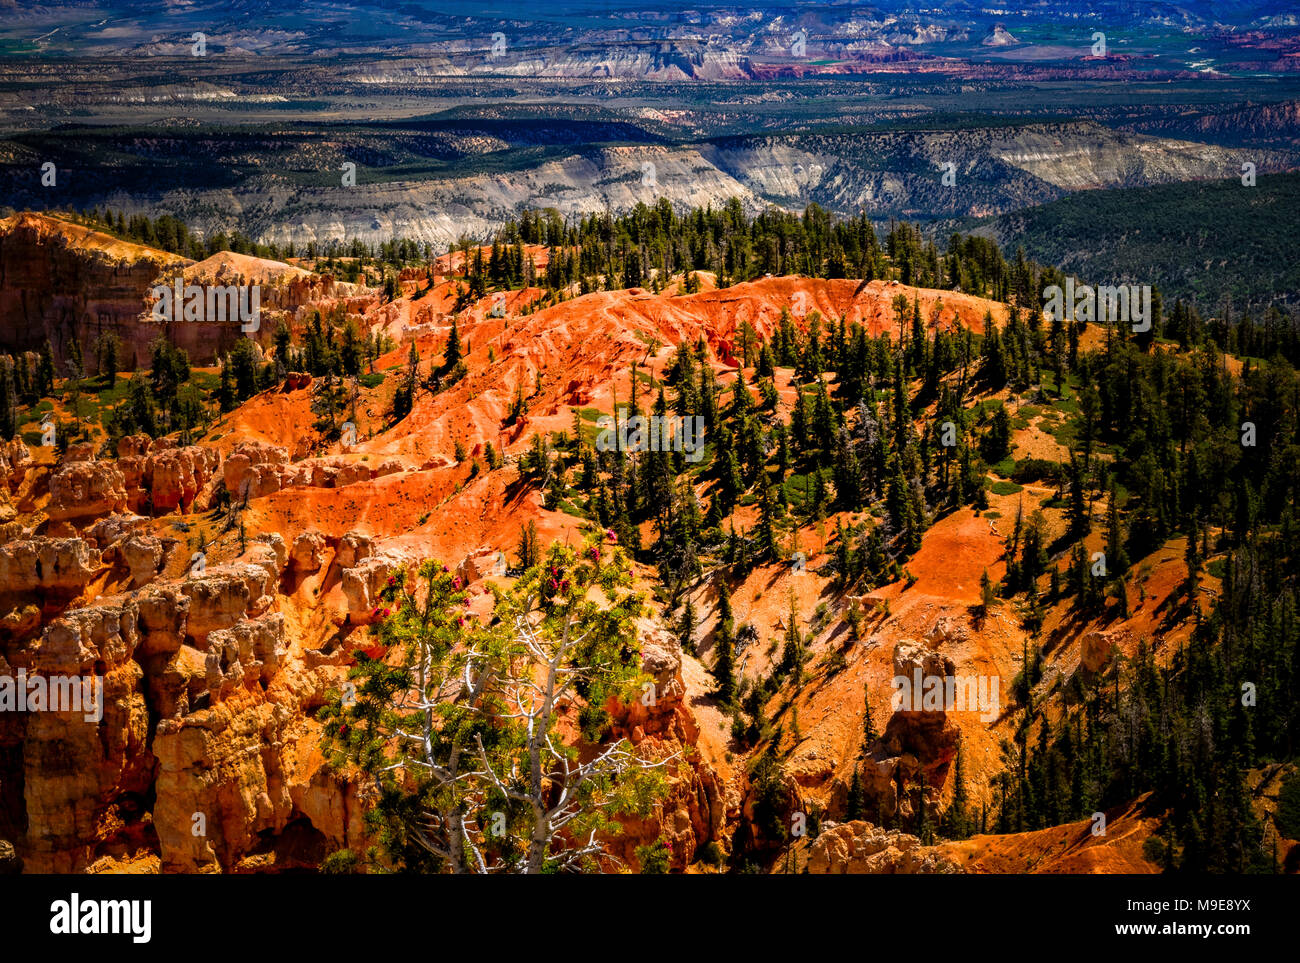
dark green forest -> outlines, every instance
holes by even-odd
[[[964,222],[959,227],[1023,246],[1029,257],[1107,283],[1126,280],[1158,286],[1170,300],[1185,300],[1205,314],[1232,316],[1252,311],[1258,318],[1274,305],[1294,307],[1300,297],[1300,262],[1295,255],[1295,223],[1300,211],[1300,173],[1259,175],[1254,187],[1244,186],[1240,177],[1221,181],[1176,183],[1140,188],[1086,191],[982,222]]]

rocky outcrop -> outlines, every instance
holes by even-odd
[[[46,509],[47,515],[54,521],[77,521],[125,511],[128,506],[124,475],[113,462],[89,461],[68,461],[50,477],[49,486],[50,497]]]
[[[42,624],[42,608],[32,603],[19,603],[3,615],[0,619],[0,636],[15,640],[27,638],[39,630]]]
[[[373,540],[368,536],[350,532],[341,537],[336,553],[336,561],[340,568],[353,568],[363,560],[375,554],[375,545]]]
[[[645,759],[671,759],[666,768],[667,792],[647,818],[622,820],[622,835],[605,840],[611,851],[628,866],[637,869],[635,848],[661,839],[671,848],[670,865],[678,871],[701,858],[704,847],[720,837],[725,818],[725,792],[714,770],[692,750],[700,734],[694,716],[685,702],[686,689],[682,675],[682,653],[678,641],[669,633],[643,622],[639,630],[642,640],[642,668],[651,680],[630,703],[612,700],[605,706],[612,719],[612,738],[626,738]]]
[[[144,526],[148,522],[142,515],[118,514],[99,519],[83,532],[83,537],[94,547],[104,550],[132,534]]]
[[[147,502],[154,514],[164,514],[179,510],[188,512],[220,467],[221,455],[216,449],[205,446],[175,447],[169,442],[139,435],[123,438],[118,445],[118,465],[123,474],[130,507],[134,512]]]
[[[457,574],[464,580],[465,584],[471,584],[489,576],[498,575],[504,575],[507,567],[505,557],[502,552],[487,548],[481,548],[465,558],[457,568]]]
[[[969,638],[969,629],[958,620],[948,616],[941,616],[925,635],[925,642],[931,647],[936,649],[945,645],[951,646],[967,642]]]
[[[40,827],[39,833],[29,833],[21,846],[26,869],[32,872],[71,872],[79,870],[97,854],[97,846],[114,826],[133,818],[153,782],[154,760],[147,747],[149,716],[141,685],[142,667],[132,658],[139,641],[135,604],[129,601],[70,611],[48,625],[40,639],[19,652],[18,658],[32,674],[96,677],[102,686],[100,719],[87,712],[45,711],[28,713],[23,747],[24,797],[28,825]]]
[[[912,816],[918,792],[923,793],[927,806],[936,807],[940,805],[941,791],[960,744],[961,730],[950,716],[946,702],[942,698],[934,705],[924,700],[925,681],[931,679],[945,680],[956,675],[952,660],[921,643],[904,639],[896,644],[893,655],[895,687],[905,680],[908,699],[894,699],[894,708],[877,747],[863,762],[860,769],[865,793],[871,805],[883,816]],[[915,691],[919,679],[923,691]]]
[[[101,334],[115,334],[121,342],[123,359],[131,367],[148,362],[150,345],[160,331],[144,311],[147,295],[161,273],[190,263],[181,257],[120,240],[46,215],[23,213],[0,222],[0,318],[4,319],[4,341],[18,350],[39,351],[48,339],[60,368],[68,356],[72,339],[78,339],[83,357],[94,358],[94,340]],[[174,336],[193,357],[211,357],[217,342],[206,342],[200,325],[177,325]],[[231,342],[238,333],[237,328],[228,335]]]
[[[233,497],[254,499],[270,495],[285,488],[305,487],[338,488],[366,481],[402,470],[401,462],[389,459],[373,469],[368,463],[338,457],[290,462],[288,452],[280,447],[259,442],[237,445],[225,462],[224,479],[226,487]]]
[[[283,469],[288,463],[288,452],[280,447],[260,442],[247,442],[236,446],[225,461],[223,469],[224,483],[233,498],[242,500],[263,497],[279,490],[282,483]]]
[[[168,657],[177,651],[185,639],[191,600],[180,584],[169,584],[150,588],[138,594],[135,601],[137,616],[137,629],[140,635],[139,654],[145,658],[160,656]]]
[[[70,598],[80,593],[97,573],[101,563],[100,553],[81,538],[40,538],[12,541],[0,545],[0,594],[37,592]]]
[[[186,637],[201,649],[209,634],[218,630],[231,628],[248,612],[259,612],[269,603],[268,590],[274,588],[270,574],[264,566],[250,563],[237,563],[219,570],[207,570],[202,576],[184,581],[180,590],[190,601]]]
[[[15,438],[0,444],[0,490],[7,494],[15,493],[27,475],[28,468],[32,461],[30,451],[21,439]]]
[[[873,615],[887,604],[887,599],[883,593],[867,593],[860,595],[851,595],[846,598],[849,609],[861,615]]]
[[[983,46],[1010,46],[1021,42],[1007,30],[1004,25],[999,23],[994,25],[980,41]]]
[[[242,688],[237,695],[178,719],[161,720],[153,746],[158,759],[157,802],[154,810],[164,872],[209,872],[316,867],[329,851],[365,837],[360,818],[364,808],[355,797],[355,789],[336,780],[312,746],[319,733],[281,693],[263,697]],[[263,841],[272,838],[287,844],[283,853]]]
[[[130,571],[132,588],[139,588],[151,581],[157,576],[167,554],[162,540],[152,535],[134,535],[122,541],[117,550],[118,556]]]
[[[398,558],[387,555],[373,555],[362,560],[355,566],[342,570],[341,584],[347,606],[347,620],[354,625],[366,625],[376,621],[379,616],[380,594],[395,570],[403,564]]]
[[[7,840],[0,840],[0,875],[19,874],[22,870],[22,863],[12,843]]]
[[[243,619],[230,628],[212,631],[200,645],[179,644],[169,651],[155,653],[166,658],[152,662],[148,675],[151,706],[164,718],[181,718],[232,696],[241,687],[264,690],[281,667],[287,649],[283,615],[270,614],[257,619]]]
[[[266,571],[268,578],[268,585],[278,585],[287,563],[289,554],[282,537],[277,533],[265,533],[254,538],[244,557],[248,564],[257,565]]]
[[[960,873],[960,869],[936,848],[923,846],[918,838],[898,831],[888,831],[864,821],[827,825],[808,847],[806,867],[809,874],[940,874]]]
[[[1120,642],[1127,633],[1123,630],[1111,630],[1107,631],[1091,631],[1084,634],[1080,641],[1080,664],[1087,672],[1094,673],[1102,671],[1110,664]]]
[[[22,800],[28,823],[41,829],[15,841],[29,872],[77,872],[106,855],[128,855],[141,849],[159,852],[164,871],[226,871],[265,868],[314,868],[326,853],[365,836],[355,789],[335,778],[318,752],[319,734],[306,709],[322,702],[333,669],[312,672],[286,660],[289,647],[283,615],[265,610],[277,553],[270,543],[254,543],[263,563],[239,562],[185,582],[150,585],[138,593],[65,613],[15,653],[12,667],[0,657],[0,673],[22,666],[29,672],[103,677],[102,721],[97,724],[78,713],[34,712],[22,717]],[[284,839],[283,851],[268,850],[263,833]]]
[[[326,539],[320,532],[310,531],[301,533],[295,537],[290,554],[293,569],[300,574],[307,574],[319,571],[323,563],[323,558],[326,546]]]
[[[279,316],[301,323],[304,309],[325,299],[346,298],[358,292],[356,287],[279,262],[223,251],[197,263],[163,251],[122,240],[55,217],[33,213],[21,213],[0,221],[0,317],[4,323],[3,340],[15,350],[37,351],[49,340],[60,368],[71,354],[70,344],[75,337],[85,358],[94,358],[94,343],[101,334],[115,334],[122,345],[122,360],[129,369],[148,364],[151,345],[163,329],[152,315],[154,286],[183,278],[186,284],[200,286],[254,283],[259,286],[261,322],[255,332],[244,333],[239,324],[214,318],[169,324],[166,335],[196,363],[213,363],[241,337],[252,336],[260,346],[269,345]],[[379,301],[376,295],[365,301],[366,306]]]

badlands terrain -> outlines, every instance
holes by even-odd
[[[583,438],[590,453],[598,417],[628,404],[651,410],[684,350],[714,375],[721,406],[744,384],[767,383],[753,348],[842,324],[881,344],[978,342],[1013,323],[1007,302],[896,281],[769,276],[721,288],[705,271],[545,301],[540,286],[465,299],[465,259],[445,256],[398,272],[374,265],[346,283],[311,261],[276,262],[226,251],[197,262],[117,237],[71,218],[21,212],[0,224],[0,312],[9,353],[35,371],[48,349],[58,375],[49,397],[20,411],[0,461],[0,670],[103,676],[106,708],[98,726],[61,712],[0,713],[0,865],[29,872],[281,872],[316,869],[333,853],[370,847],[365,778],[328,762],[322,709],[337,700],[360,651],[374,652],[383,588],[395,574],[437,558],[457,574],[477,615],[518,576],[522,537],[579,545],[598,517],[577,483]],[[1011,814],[1007,776],[1017,765],[1007,752],[1074,709],[1077,692],[1109,692],[1149,648],[1167,666],[1224,589],[1211,563],[1186,603],[1188,540],[1171,531],[1120,574],[1123,610],[1079,611],[1055,583],[1070,570],[1068,477],[1080,392],[972,381],[961,404],[982,436],[996,408],[1010,414],[1009,450],[976,476],[984,497],[952,507],[922,497],[917,543],[874,579],[843,572],[849,530],[866,532],[888,515],[884,496],[847,510],[833,494],[814,507],[807,467],[777,478],[791,502],[778,513],[776,553],[756,549],[767,494],[740,497],[716,526],[748,550],[698,539],[699,568],[678,576],[657,551],[654,518],[622,529],[648,610],[636,623],[643,665],[660,698],[616,711],[604,738],[679,759],[652,810],[602,841],[633,872],[652,844],[666,844],[670,869],[691,872],[1159,872],[1171,803],[1143,789],[1104,809],[1107,830],[1076,814],[1038,829]],[[251,336],[219,323],[155,323],[149,312],[151,286],[180,272],[188,284],[261,283],[262,324]],[[187,352],[201,412],[181,429],[122,432],[112,413],[160,368],[154,348],[160,336]],[[999,680],[998,711],[892,711],[891,679],[917,671]],[[340,380],[296,365],[322,316],[332,335],[347,325],[373,346],[362,372]],[[1005,582],[1029,518],[1053,547],[1031,601],[990,600],[981,582]],[[1300,846],[1273,822],[1285,765],[1252,769],[1249,805],[1281,865],[1295,872]],[[918,373],[903,380],[915,399],[888,428],[932,446],[940,399]],[[787,423],[819,380],[780,362],[761,424]],[[271,374],[226,405],[215,401],[223,368],[249,346]],[[677,476],[702,504],[717,504],[719,449],[711,444],[701,470]],[[1104,548],[1107,495],[1091,494],[1088,553]],[[734,641],[735,702],[718,696],[720,645]],[[116,378],[89,373],[105,333],[118,339]],[[446,358],[454,336],[464,371],[430,389],[422,383]],[[1113,333],[1093,324],[1079,333],[1079,351],[1102,350]],[[413,365],[421,383],[403,414],[393,407]],[[811,816],[816,832],[789,833],[795,815]],[[835,393],[847,375],[828,369],[820,380]],[[350,394],[335,410],[327,396],[342,380]],[[868,396],[890,409],[888,385],[873,385]],[[47,412],[60,440],[40,443]],[[797,667],[778,669],[793,636]],[[545,247],[526,250],[543,271]],[[545,472],[533,453],[546,440]]]

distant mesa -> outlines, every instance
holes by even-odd
[[[980,42],[985,46],[1007,46],[1022,43],[1008,31],[1003,24],[995,24]]]

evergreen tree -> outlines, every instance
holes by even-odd
[[[846,802],[845,820],[851,821],[863,818],[864,814],[864,794],[859,767],[855,762]]]
[[[683,608],[677,631],[679,641],[684,652],[690,655],[696,655],[694,634],[697,623],[696,611],[693,601],[688,597]]]
[[[1124,547],[1124,541],[1118,509],[1115,487],[1111,485],[1109,493],[1107,516],[1107,529],[1105,545],[1105,553],[1108,571],[1121,576],[1128,570],[1129,562]]]

